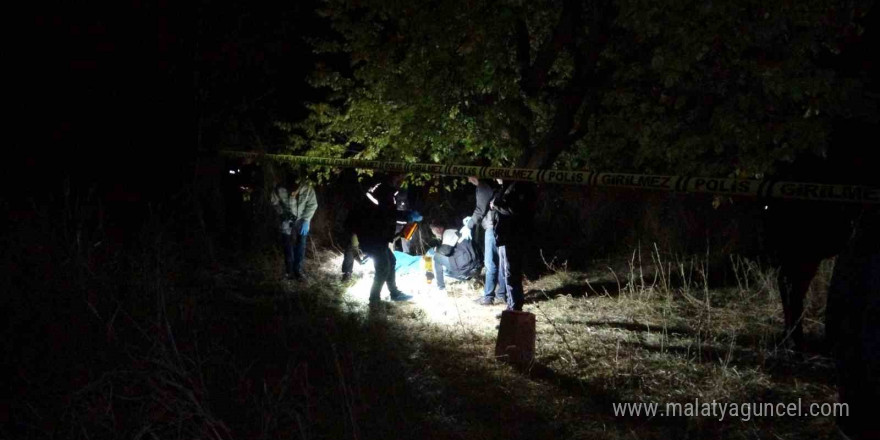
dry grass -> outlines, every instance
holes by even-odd
[[[620,268],[605,267],[590,273],[572,272],[553,262],[553,273],[527,284],[527,309],[538,316],[538,351],[531,371],[517,371],[492,359],[497,308],[478,307],[469,301],[479,295],[479,290],[463,288],[451,296],[460,317],[457,322],[430,322],[430,314],[398,313],[404,332],[432,352],[430,370],[444,372],[443,380],[455,385],[455,393],[477,401],[460,404],[469,411],[476,407],[498,408],[514,404],[521,411],[540,419],[546,430],[533,434],[543,438],[548,432],[565,433],[566,438],[804,438],[831,438],[833,429],[832,418],[776,418],[718,421],[708,417],[671,419],[629,419],[613,417],[611,402],[691,402],[698,397],[701,401],[740,402],[835,402],[832,361],[819,354],[805,356],[786,350],[780,341],[782,327],[781,312],[772,269],[738,257],[731,258],[739,284],[721,289],[709,288],[706,256],[682,257],[664,255],[655,248],[648,263],[635,252]],[[808,304],[821,304],[833,262],[827,261],[811,290]],[[819,338],[822,309],[811,305],[806,313],[807,332]],[[514,413],[502,422],[526,429]],[[483,431],[470,433],[476,438],[493,436]]]
[[[415,302],[368,307],[363,301],[365,279],[348,291],[337,282],[339,252],[313,250],[307,283],[279,282],[277,251],[261,249],[210,264],[189,266],[179,259],[184,252],[156,233],[146,235],[141,254],[103,264],[104,272],[74,258],[69,320],[59,325],[64,354],[48,358],[55,367],[50,373],[26,370],[42,359],[36,354],[20,362],[10,420],[2,435],[11,438],[141,438],[146,439],[315,438],[530,438],[640,439],[661,438],[829,438],[833,420],[785,418],[716,421],[710,418],[624,418],[613,415],[612,402],[725,401],[830,402],[835,400],[831,362],[821,355],[805,357],[789,352],[778,342],[783,322],[772,271],[753,261],[732,257],[736,286],[710,289],[707,257],[666,255],[658,248],[638,250],[618,261],[596,265],[590,272],[568,271],[568,264],[546,257],[547,275],[527,282],[527,309],[539,318],[536,362],[527,370],[516,369],[492,357],[499,306],[481,307],[472,302],[481,292],[479,282],[451,283],[446,296],[433,293],[419,273],[400,281],[418,296]],[[825,262],[809,294],[804,322],[809,335],[821,335],[822,304],[832,262]],[[81,331],[63,335],[67,322]],[[52,291],[37,299],[52,303]]]

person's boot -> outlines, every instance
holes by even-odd
[[[491,297],[481,296],[475,300],[475,303],[482,306],[490,306],[494,304],[495,302],[493,298]]]
[[[392,301],[400,302],[404,301],[408,301],[414,298],[410,295],[406,294],[399,290],[394,290],[396,291],[392,291],[390,296]]]
[[[392,281],[388,285],[391,301],[407,301],[413,298],[411,295],[406,294],[397,288],[394,278],[393,277],[388,281]]]

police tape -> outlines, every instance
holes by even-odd
[[[510,168],[377,161],[357,159],[328,158],[233,151],[221,151],[222,155],[230,157],[271,160],[280,163],[314,165],[338,168],[359,168],[401,173],[420,173],[466,177],[471,176],[487,179],[497,179],[541,183],[662,190],[666,191],[809,200],[866,203],[875,204],[880,202],[880,188],[871,186],[796,182],[767,180],[658,175],[561,170]]]

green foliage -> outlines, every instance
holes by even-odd
[[[700,3],[680,1],[658,3],[638,0],[621,2],[618,24],[635,41],[615,40],[605,52],[612,70],[611,85],[603,94],[603,114],[596,115],[595,128],[573,149],[575,156],[615,169],[749,175],[770,171],[774,161],[789,161],[798,153],[825,154],[831,116],[845,116],[850,103],[846,96],[858,95],[859,82],[840,77],[817,62],[820,57],[837,51],[845,36],[862,31],[851,21],[856,10],[820,1],[798,2],[756,2]]]
[[[685,172],[743,176],[770,171],[775,160],[790,160],[798,153],[824,153],[831,117],[845,114],[853,96],[860,96],[861,80],[841,77],[817,62],[845,49],[844,43],[863,31],[857,24],[871,2],[839,4],[820,0],[723,2],[620,0],[615,2],[599,0],[426,2],[325,0],[318,13],[330,23],[334,37],[314,37],[313,49],[328,60],[317,64],[310,83],[325,92],[326,100],[309,104],[309,118],[290,126],[291,153],[334,157],[355,155],[359,158],[451,163],[483,163],[496,166],[579,167],[656,172]]]

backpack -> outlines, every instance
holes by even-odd
[[[466,278],[472,276],[475,271],[479,269],[479,261],[473,245],[473,240],[464,240],[457,244],[450,258],[452,265],[460,275]]]

